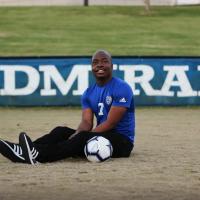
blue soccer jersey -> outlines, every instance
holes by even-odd
[[[115,131],[128,137],[131,142],[134,142],[135,129],[134,100],[133,93],[131,87],[124,81],[118,78],[113,77],[108,83],[103,86],[98,86],[100,85],[95,84],[89,87],[84,93],[81,100],[82,106],[83,109],[90,108],[94,113],[96,117],[97,121],[97,125],[101,124],[102,123],[106,120],[111,107],[111,106],[115,106],[126,107],[127,109],[126,113],[124,115],[120,121],[114,129]]]

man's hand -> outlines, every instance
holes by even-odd
[[[110,110],[106,121],[100,124],[95,128],[91,131],[94,132],[105,132],[110,130],[116,127],[116,126],[120,120],[121,120],[127,109],[126,107],[112,106]]]
[[[91,131],[93,127],[93,120],[94,114],[93,114],[91,109],[87,108],[89,109],[84,109],[82,112],[82,120],[79,125],[75,133],[70,136],[69,139],[73,138],[75,136],[82,131]]]

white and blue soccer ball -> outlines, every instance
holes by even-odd
[[[86,156],[87,159],[92,162],[102,162],[108,160],[110,158],[111,158],[113,152],[113,148],[109,140],[101,136],[94,136],[94,137],[87,141],[87,142],[84,148],[84,152]]]

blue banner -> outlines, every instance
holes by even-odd
[[[86,56],[84,57],[60,57],[10,58],[0,58],[0,106],[39,106],[80,105],[80,98],[86,88],[95,81],[92,75],[91,66],[91,58]],[[200,105],[200,57],[113,57],[113,75],[121,78],[129,84],[134,92],[136,105]]]

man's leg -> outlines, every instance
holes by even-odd
[[[75,130],[68,127],[65,127],[59,126],[50,131],[50,133],[42,136],[42,137],[39,138],[34,141],[34,144],[55,144],[60,142],[63,141],[67,140],[75,131]]]
[[[87,141],[93,137],[96,136],[102,136],[108,139],[111,143],[113,147],[113,156],[111,157],[128,157],[130,154],[133,147],[133,144],[124,136],[120,134],[111,132],[103,133],[84,132],[80,132],[80,133],[74,136],[73,138],[69,139],[63,140],[60,142],[48,144],[42,144],[34,143],[30,144],[31,148],[27,147],[30,149],[34,149],[39,152],[38,157],[34,160],[41,162],[41,163],[57,161],[65,158],[70,157],[84,156],[84,147]]]
[[[115,132],[111,130],[112,131],[97,133],[91,133],[91,137],[90,138],[94,136],[100,136],[104,137],[110,141],[112,145],[113,149],[113,152],[112,157],[118,158],[119,157],[129,157],[132,150],[134,146],[132,142],[127,138],[123,135]]]
[[[45,145],[37,144],[34,143],[35,147],[39,152],[39,154],[37,158],[37,161],[42,163],[47,162],[51,162],[56,161],[67,158],[68,157],[80,157],[84,156],[84,147],[87,141],[88,140],[95,135],[88,132],[80,132],[80,133],[76,135],[72,138],[67,140],[63,140],[60,142],[52,144]]]
[[[112,132],[108,133],[107,135],[107,133],[103,133],[103,135],[101,135],[108,139],[111,143],[113,147],[113,153],[112,157],[118,158],[121,157],[129,157],[134,146],[132,142],[127,138],[123,135],[118,133]]]
[[[57,161],[68,157],[72,157],[83,156],[84,154],[84,147],[88,139],[90,139],[94,135],[89,132],[81,132],[70,139],[66,139],[56,143],[44,143],[32,142],[30,138],[27,134],[23,133],[21,133],[19,138],[20,144],[24,153],[26,161],[26,163],[33,164],[35,164],[37,161],[42,163],[49,162]],[[37,156],[35,156],[36,154],[37,152]]]
[[[34,143],[38,145],[41,145],[52,144],[67,140],[75,131],[76,130],[66,127],[55,127],[50,133],[43,136],[37,139]],[[20,162],[24,163],[25,161],[24,155],[22,149],[20,145],[18,144],[3,140],[0,140],[0,153],[5,157],[14,162]],[[36,156],[37,156],[37,154],[33,155]]]
[[[87,141],[93,137],[96,136],[102,136],[108,139],[111,143],[113,147],[113,153],[112,157],[126,157],[130,156],[130,154],[133,148],[133,144],[124,136],[118,133],[110,132],[103,133],[85,132],[80,132],[80,133],[76,135],[72,138],[68,140],[65,140],[56,144],[52,144],[43,146],[36,146],[40,153],[38,159],[39,162],[51,162],[63,159],[69,157],[84,157],[84,147]]]

